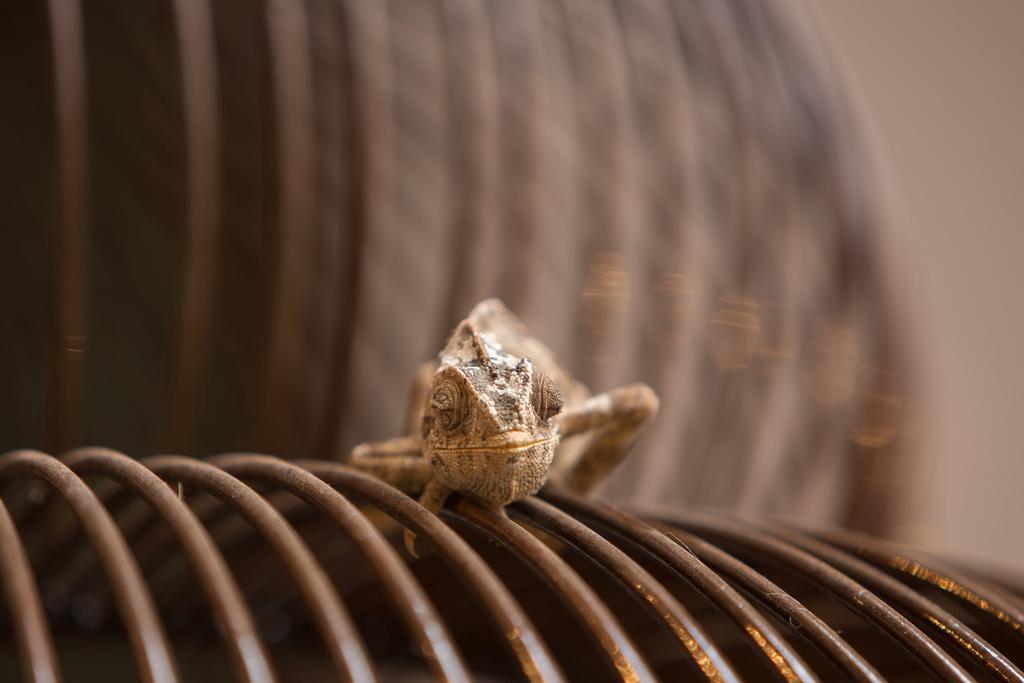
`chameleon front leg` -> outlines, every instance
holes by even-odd
[[[574,491],[584,493],[589,491],[623,460],[637,437],[638,431],[657,413],[659,401],[654,391],[645,384],[634,384],[591,397],[579,405],[568,408],[553,418],[563,439],[575,435],[596,432],[581,454],[562,471],[555,473],[555,481]]]
[[[451,493],[451,490],[442,484],[435,478],[431,478],[426,485],[419,499],[419,503],[435,515],[439,514],[444,504]],[[415,548],[415,542],[416,536],[411,530],[406,529],[404,536],[404,541],[406,549],[413,558],[419,558]]]
[[[423,491],[431,477],[431,466],[423,457],[420,438],[414,435],[381,441],[364,443],[357,446],[352,450],[350,460],[351,465],[388,483],[409,495],[418,495]]]
[[[419,496],[419,502],[434,514],[438,514],[451,491],[432,476],[430,464],[423,458],[420,438],[415,436],[409,436],[382,441],[360,444],[352,450],[350,461],[353,466],[388,483],[409,495]],[[404,535],[405,546],[412,557],[418,557],[415,548],[415,535],[407,529]]]

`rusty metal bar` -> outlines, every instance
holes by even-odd
[[[312,221],[314,209],[314,155],[313,94],[306,3],[287,0],[271,0],[266,7],[276,120],[279,187],[278,212],[279,257],[273,290],[272,315],[263,392],[263,436],[275,452],[286,452],[292,415],[288,407],[293,405],[306,328],[310,278],[308,266],[312,242]]]
[[[1006,571],[987,567],[981,567],[974,563],[963,563],[955,561],[947,561],[947,563],[956,568],[957,573],[973,577],[1001,591],[1008,600],[1015,601],[1019,609],[1024,610],[1024,578],[1006,573]]]
[[[451,255],[446,298],[448,305],[432,334],[433,338],[442,339],[448,334],[454,321],[473,305],[472,293],[487,289],[479,280],[482,268],[475,267],[473,256],[483,251],[484,235],[496,233],[497,200],[499,192],[499,158],[496,143],[499,127],[496,67],[492,31],[485,4],[474,0],[448,0],[440,4],[443,39],[448,68],[449,118],[450,133],[449,137],[450,183],[463,191],[451,193],[453,226],[450,236]]]
[[[125,530],[126,538],[140,556],[140,563],[145,567],[161,563],[174,553],[174,549],[166,545],[158,546],[151,554],[147,552],[147,540],[160,530],[159,518],[152,517],[134,528]],[[207,499],[201,502],[190,501],[188,493],[183,491],[183,496],[194,515],[205,528],[210,530],[211,537],[216,541],[216,535],[213,531],[217,523],[232,516],[232,507],[219,504],[216,500]],[[105,505],[111,511],[120,510],[130,502],[130,498],[124,495],[125,491],[121,490],[105,496],[98,494]],[[227,554],[221,549],[222,554]]]
[[[514,310],[522,310],[528,303],[540,279],[536,275],[538,245],[550,219],[543,210],[543,192],[547,185],[544,163],[545,145],[540,124],[534,112],[544,107],[541,20],[541,4],[536,0],[511,3],[484,3],[489,19],[494,71],[498,85],[496,95],[500,130],[497,154],[500,181],[495,194],[495,234],[499,258],[491,262],[494,276],[477,291],[501,291],[503,300]]]
[[[321,452],[335,458],[339,452],[339,446],[354,426],[345,419],[356,399],[352,389],[358,355],[367,335],[365,318],[372,302],[367,302],[374,289],[363,281],[373,277],[372,266],[381,248],[377,241],[389,233],[394,165],[393,152],[393,78],[389,47],[390,31],[386,5],[379,3],[344,0],[346,30],[345,38],[350,50],[355,121],[354,141],[357,172],[357,204],[350,266],[351,278],[344,316],[340,324],[333,370],[337,372],[326,412],[328,416],[340,416],[338,420],[324,420]]]
[[[641,604],[657,618],[686,651],[706,679],[713,681],[735,681],[739,680],[732,666],[701,627],[670,592],[630,557],[599,535],[557,508],[536,498],[532,497],[516,504],[511,510],[533,524],[565,541],[615,576],[621,584],[637,596]]]
[[[186,451],[190,449],[202,370],[207,356],[207,337],[211,321],[211,295],[216,279],[219,223],[221,196],[221,152],[217,100],[217,64],[211,8],[208,0],[173,0],[181,74],[186,153],[186,233],[185,260],[175,372],[171,373],[162,441],[165,450]]]
[[[265,553],[265,543],[259,536],[246,532],[245,527],[240,527],[232,507],[221,504],[217,499],[192,497],[186,489],[182,496],[202,525],[207,528],[212,539],[233,570],[238,583],[244,587],[250,604],[259,599],[259,586],[271,586],[279,580],[274,573],[261,570],[258,563]],[[161,529],[150,520],[150,524],[140,527],[148,530],[136,535],[139,546],[138,553],[142,567],[155,569],[172,558],[173,551],[166,542],[154,537]],[[293,517],[293,511],[303,512],[315,518],[320,512],[311,509],[305,502],[282,490],[261,491],[255,486],[249,486],[261,496],[304,538]],[[202,602],[192,589],[186,576],[180,575],[163,588],[159,599],[164,604],[171,604],[186,612],[202,609]]]
[[[545,489],[543,497],[575,514],[597,522],[602,526],[636,543],[698,589],[738,625],[766,659],[777,676],[788,682],[800,680],[818,680],[809,667],[769,622],[723,579],[704,564],[692,553],[686,551],[674,541],[649,524],[615,509],[588,501],[579,497]]]
[[[361,682],[377,680],[375,669],[362,641],[332,584],[310,550],[283,517],[259,495],[236,478],[205,462],[178,456],[154,456],[140,461],[164,480],[197,487],[215,496],[241,514],[271,546],[293,577],[324,643],[338,676],[345,680]]]
[[[137,565],[115,523],[86,484],[56,458],[34,451],[22,450],[10,452],[0,457],[0,482],[21,476],[28,476],[45,481],[69,504],[93,546],[109,579],[120,614],[131,643],[140,676],[145,683],[177,683],[179,676],[162,625],[159,620],[150,594]]]
[[[220,553],[231,568],[236,582],[241,586],[249,604],[259,604],[261,600],[260,586],[272,586],[280,582],[282,573],[276,567],[264,568],[263,560],[266,556],[266,543],[260,535],[252,533],[249,523],[244,519],[239,519],[233,508],[214,498],[201,498],[190,496],[188,490],[183,489],[183,500],[207,531]],[[172,605],[181,614],[193,614],[203,608],[203,597],[197,594],[186,573],[168,576],[157,598],[160,605]],[[157,571],[166,563],[173,560],[174,552],[167,547],[172,545],[156,533],[141,536],[137,553],[145,570]],[[276,505],[271,494],[266,500],[295,530],[308,546],[310,545],[287,512]],[[290,501],[308,510],[305,503],[287,494]],[[239,553],[239,548],[245,548],[246,554]],[[289,571],[285,568],[283,573],[286,578]]]
[[[197,576],[218,624],[238,680],[272,683],[276,678],[264,647],[243,597],[222,556],[206,531],[191,511],[159,477],[138,462],[118,452],[97,448],[75,449],[61,457],[62,462],[77,474],[99,473],[114,479],[140,497],[169,525]]]
[[[655,525],[711,567],[744,588],[746,592],[774,611],[782,621],[793,627],[795,631],[817,647],[835,662],[850,679],[861,681],[883,681],[881,674],[834,630],[795,599],[770,580],[742,562],[708,542],[682,530],[664,525]]]
[[[953,615],[931,600],[866,562],[828,544],[801,533],[793,531],[780,525],[765,526],[777,537],[820,558],[909,612],[915,614],[925,622],[935,634],[965,654],[976,659],[997,679],[1024,683],[1024,673],[998,650]]]
[[[911,554],[892,544],[858,533],[846,531],[832,531],[814,534],[820,538],[878,566],[896,571],[904,575],[937,588],[994,620],[1018,639],[1024,639],[1024,608],[1017,597],[990,583],[953,570],[935,561]]]
[[[45,546],[36,550],[33,562],[37,574],[40,578],[49,577],[59,574],[71,592],[97,580],[102,576],[102,567],[93,562],[76,566],[73,571],[68,571],[67,562],[68,548],[81,541],[81,534],[74,524],[54,525],[59,517],[58,498],[51,496],[47,500],[45,509],[41,508],[26,517],[23,527],[21,519],[16,522],[24,535],[41,534],[48,540]],[[136,499],[133,493],[112,481],[103,480],[90,484],[93,494],[113,518],[117,519],[118,512]],[[144,574],[146,568],[137,554],[138,549],[130,529],[123,529],[119,521],[119,529]],[[22,507],[22,512],[32,511],[31,506]]]
[[[147,547],[157,543],[164,560],[177,554],[173,535],[168,535],[166,526],[158,515],[151,515],[129,526],[119,516],[140,497],[114,479],[106,478],[89,483],[94,495],[117,522],[120,530],[144,574],[148,576],[154,567],[153,563],[147,563]],[[79,565],[69,572],[66,566],[67,547],[78,540],[74,527],[47,527],[36,532],[46,535],[48,541],[34,561],[39,577],[47,577],[59,573],[62,581],[72,592],[97,578],[97,567],[90,565]],[[42,511],[28,517],[26,521],[38,524],[43,515]],[[225,508],[217,502],[218,511]],[[157,595],[158,603],[165,596]],[[108,597],[101,594],[100,599]]]
[[[115,478],[107,477],[88,482],[94,494],[115,520],[144,575],[148,577],[166,561],[177,556],[179,552],[179,545],[173,532],[159,514],[154,514],[149,504],[142,500],[142,506],[134,505],[142,499],[130,488],[125,486]],[[61,581],[71,593],[85,589],[99,579],[99,568],[92,564],[77,564],[70,568],[66,566],[66,546],[76,541],[73,528],[65,528],[59,536],[51,530],[46,531],[49,536],[44,553],[36,561],[41,576],[60,576]],[[101,584],[94,596],[101,602],[109,599],[109,593]],[[153,562],[153,548],[159,549],[160,562]],[[198,603],[205,604],[205,596],[192,592]],[[160,607],[165,595],[153,595]],[[225,507],[215,500],[218,510]],[[67,453],[59,458],[64,462]],[[136,517],[131,516],[140,512],[144,513]]]
[[[949,654],[901,614],[862,584],[806,551],[783,539],[773,537],[762,531],[706,515],[688,514],[678,514],[661,517],[666,523],[689,530],[721,537],[763,557],[779,562],[826,589],[841,600],[854,611],[886,631],[929,669],[941,677],[948,680],[969,681],[973,679]]]
[[[481,602],[499,628],[502,639],[518,662],[528,681],[556,683],[563,681],[564,677],[532,623],[503,583],[462,538],[421,505],[396,489],[370,476],[339,464],[321,461],[303,460],[294,462],[348,495],[369,503],[415,533],[420,540],[432,545],[448,566]]]
[[[237,680],[271,682],[274,675],[240,590],[223,557],[228,546],[256,555],[260,537],[271,544],[296,584],[330,653],[334,671],[350,680],[373,680],[372,665],[327,575],[284,516],[289,511],[313,524],[314,543],[336,537],[333,526],[346,533],[366,560],[439,680],[470,680],[457,648],[423,587],[378,529],[347,498],[371,504],[418,535],[477,600],[527,681],[564,681],[560,668],[507,587],[466,541],[418,503],[387,484],[339,464],[321,461],[288,462],[268,456],[233,454],[204,462],[169,455],[137,462],[112,450],[94,448],[71,451],[60,460],[29,450],[0,455],[0,481],[25,476],[40,479],[70,505],[95,549],[130,638],[143,681],[177,681],[165,636],[136,560],[102,500],[113,510],[140,498],[155,514],[156,529],[167,523],[174,536],[160,535],[162,547],[141,536],[137,552],[150,547],[154,568],[163,567],[179,544],[202,588],[182,593],[177,607],[201,608],[203,595],[220,628]],[[728,582],[743,589],[825,654],[850,680],[879,682],[883,676],[819,618],[766,577],[705,539],[722,540],[738,551],[790,569],[844,601],[854,613],[892,635],[933,672],[948,680],[971,680],[958,662],[888,605],[893,605],[919,616],[997,680],[1024,681],[1024,676],[1009,659],[911,587],[917,581],[943,590],[1020,638],[1014,597],[973,578],[945,573],[937,563],[922,564],[883,542],[841,531],[814,535],[778,525],[756,527],[705,514],[663,514],[649,524],[604,505],[550,489],[544,494],[561,508],[616,539],[627,538],[691,584],[740,626],[778,676],[786,680],[817,680],[816,674]],[[603,600],[528,528],[554,535],[609,572],[679,643],[707,680],[738,680],[737,672],[673,594],[617,546],[553,505],[531,498],[508,508],[525,526],[457,497],[453,507],[460,517],[509,548],[555,591],[598,644],[622,680],[649,680],[655,676]],[[60,674],[35,580],[17,528],[0,500],[0,575],[18,649],[19,668],[25,681],[59,681]],[[211,494],[228,505],[205,506],[208,520],[221,520],[234,529],[231,541],[218,548],[199,516],[169,485],[180,481]],[[167,574],[171,589],[187,589],[191,573]],[[258,533],[222,514],[235,509]],[[91,489],[79,477],[88,473],[105,476]],[[905,574],[905,583],[867,562]],[[279,495],[285,504],[280,510],[270,505]],[[85,576],[79,567],[73,585]],[[351,653],[363,659],[352,666]]]
[[[26,683],[56,683],[61,680],[59,665],[35,580],[19,535],[5,505],[0,499],[0,580],[10,619],[13,624],[22,679]]]
[[[256,480],[282,487],[300,498],[330,518],[352,540],[369,563],[399,611],[416,642],[416,648],[427,660],[437,679],[456,682],[470,680],[459,650],[433,605],[406,565],[380,533],[355,506],[327,484],[306,470],[273,457],[247,454],[231,454],[213,457],[209,462],[230,474],[246,480]]]
[[[575,616],[601,648],[618,677],[625,681],[640,681],[653,680],[654,676],[628,636],[608,608],[583,580],[548,547],[501,512],[480,507],[463,498],[455,503],[455,510],[469,522],[513,551],[547,583],[573,611]]]
[[[57,189],[58,222],[55,230],[56,280],[55,321],[49,432],[52,436],[51,450],[59,452],[70,446],[77,434],[79,420],[82,361],[86,340],[86,307],[87,295],[86,258],[88,150],[86,116],[85,56],[81,5],[79,0],[48,0],[53,68],[58,167]]]

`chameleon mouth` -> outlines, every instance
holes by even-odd
[[[478,445],[463,446],[457,447],[438,448],[434,450],[448,452],[508,452],[523,451],[536,446],[556,441],[557,436],[550,436],[538,439],[526,432],[515,431],[501,433],[496,437]]]

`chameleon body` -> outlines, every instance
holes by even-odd
[[[352,452],[351,463],[414,496],[436,514],[451,493],[457,492],[490,507],[500,507],[538,491],[550,479],[574,491],[586,492],[602,480],[624,458],[642,426],[655,415],[659,402],[651,387],[639,383],[594,396],[557,363],[548,347],[528,334],[525,327],[497,298],[480,302],[456,328],[436,360],[421,369],[413,385],[407,418],[408,436],[358,445]],[[412,552],[412,537],[407,534],[406,542]]]

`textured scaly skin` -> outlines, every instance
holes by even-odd
[[[550,478],[575,491],[588,492],[623,460],[642,426],[655,415],[659,399],[647,385],[635,384],[594,396],[557,363],[548,347],[528,334],[523,324],[496,298],[479,303],[456,328],[435,363],[421,374],[417,415],[412,416],[419,425],[419,433],[385,441],[361,444],[352,451],[352,464],[417,497],[424,506],[437,514],[450,494],[457,492],[490,507],[501,507],[538,491]],[[414,556],[413,536],[407,532],[406,545]],[[580,436],[560,446],[563,438]]]

